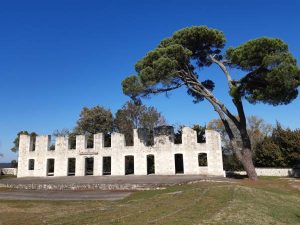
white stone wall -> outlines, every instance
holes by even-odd
[[[293,177],[300,177],[300,169],[284,168],[255,168],[256,172],[258,176],[272,176]],[[234,174],[245,175],[246,175],[246,171],[233,171]]]
[[[17,175],[17,169],[15,168],[0,168],[0,175]]]
[[[94,148],[86,149],[86,137],[82,135],[76,136],[76,149],[73,150],[69,149],[68,137],[57,137],[54,151],[49,150],[50,142],[50,136],[37,136],[35,151],[31,151],[32,144],[29,136],[25,135],[20,136],[18,167],[18,177],[25,177],[36,176],[40,177],[47,176],[47,159],[55,159],[54,176],[68,176],[68,158],[76,158],[76,169],[75,176],[85,176],[85,158],[90,157],[94,157],[94,167],[93,176],[99,176],[103,175],[103,157],[107,156],[111,156],[111,175],[125,175],[125,156],[130,155],[134,156],[134,175],[147,175],[147,155],[152,154],[155,158],[155,174],[160,175],[175,175],[175,154],[183,154],[184,174],[194,174],[207,175],[224,176],[221,147],[221,141],[219,133],[211,130],[206,130],[206,143],[197,143],[197,138],[196,133],[193,129],[184,127],[182,137],[182,144],[174,144],[171,138],[163,135],[155,137],[153,146],[145,146],[138,137],[137,130],[134,130],[134,146],[125,146],[124,134],[113,133],[111,137],[111,147],[104,147],[104,140],[102,134],[94,134]],[[198,167],[198,153],[207,153],[208,167]],[[35,159],[34,170],[29,170],[29,159]]]

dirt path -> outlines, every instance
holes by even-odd
[[[3,200],[119,200],[124,198],[130,195],[131,193],[132,192],[102,191],[50,191],[28,190],[20,190],[22,191],[14,190],[10,190],[8,191],[0,191],[0,199]]]

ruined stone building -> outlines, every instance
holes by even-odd
[[[130,174],[139,175],[147,175],[151,174],[164,175],[186,174],[224,176],[220,135],[216,131],[210,130],[205,131],[206,143],[198,143],[196,131],[190,128],[185,127],[182,131],[182,143],[178,144],[174,144],[174,133],[154,135],[154,145],[148,147],[139,133],[134,129],[134,142],[133,146],[126,146],[124,135],[119,133],[112,133],[111,138],[111,147],[104,147],[104,135],[100,133],[94,135],[92,144],[88,144],[88,138],[83,135],[77,135],[73,145],[68,137],[56,137],[55,143],[51,144],[51,135],[39,136],[32,138],[27,135],[20,135],[19,147],[18,170],[17,177],[34,177],[57,176],[82,176],[91,175],[95,176],[110,175],[126,175]]]

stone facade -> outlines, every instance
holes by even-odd
[[[206,143],[197,143],[197,137],[196,133],[193,129],[185,127],[182,133],[182,144],[174,144],[174,134],[164,135],[155,135],[153,146],[145,146],[141,138],[139,138],[137,130],[134,130],[134,146],[125,146],[124,134],[114,133],[111,136],[111,147],[104,147],[104,138],[102,133],[94,134],[93,148],[87,148],[87,137],[83,135],[76,136],[76,149],[69,149],[70,144],[68,137],[56,137],[55,150],[50,150],[51,137],[49,135],[43,136],[37,136],[35,142],[27,135],[21,135],[19,144],[18,177],[66,176],[70,175],[81,176],[86,176],[89,169],[89,175],[99,176],[106,175],[125,175],[128,167],[132,167],[130,173],[137,175],[145,175],[149,174],[149,168],[152,167],[151,172],[158,175],[174,175],[178,173],[220,176],[224,176],[221,146],[221,139],[219,133],[212,130],[206,130]],[[198,160],[199,154],[207,159],[207,166],[200,165]],[[128,155],[131,161],[128,166]],[[70,167],[74,168],[70,173]],[[148,161],[149,156],[152,160]],[[74,165],[69,164],[72,161]]]

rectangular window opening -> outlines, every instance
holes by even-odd
[[[130,129],[130,131],[126,131],[124,134],[125,140],[125,146],[134,146],[134,138],[133,129]]]
[[[178,129],[176,133],[174,135],[174,144],[182,144],[182,128],[181,128],[179,129]]]
[[[175,174],[184,174],[184,169],[183,158],[183,154],[175,154]]]
[[[206,128],[200,127],[196,127],[199,129],[196,129],[197,137],[197,143],[204,143],[206,142],[205,129]]]
[[[47,162],[47,176],[54,176],[54,165],[55,167],[54,163],[55,165],[55,160],[53,159],[48,159]]]
[[[104,135],[104,147],[111,147],[111,135],[112,134],[108,133]]]
[[[137,131],[139,140],[144,143],[145,146],[153,146],[154,144],[154,130],[152,129],[143,128],[139,128]]]
[[[208,166],[207,159],[207,154],[205,153],[199,153],[198,156],[198,163],[199,167],[204,167]]]
[[[94,158],[92,157],[88,158],[85,158],[85,174],[86,176],[91,175],[93,175],[94,171]]]
[[[37,136],[33,135],[31,136],[30,137],[30,151],[35,151],[36,147],[36,137]]]
[[[111,157],[109,156],[105,157],[103,157],[103,175],[111,175]]]
[[[94,146],[94,136],[93,135],[89,135],[85,138],[87,138],[86,144],[86,148],[93,148]]]
[[[147,155],[147,175],[151,174],[155,174],[155,160],[154,155]]]
[[[125,156],[125,175],[135,174],[134,173],[134,156],[130,155],[129,156]]]
[[[69,149],[72,150],[76,149],[76,136],[74,135],[70,135],[68,139]]]
[[[49,145],[49,151],[54,151],[55,150],[55,146],[56,138],[55,136],[50,136]]]
[[[28,168],[30,170],[34,170],[35,162],[35,160],[33,159],[29,159],[29,163]]]
[[[69,158],[68,161],[68,176],[75,176],[76,164],[76,158]]]

